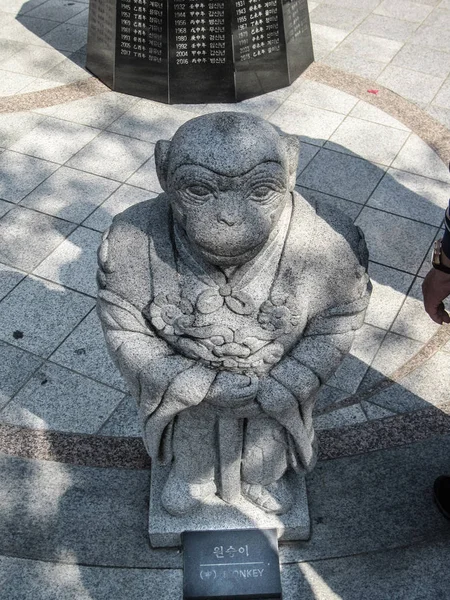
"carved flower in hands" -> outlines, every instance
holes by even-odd
[[[288,297],[282,298],[273,298],[266,301],[261,305],[258,317],[258,321],[262,328],[280,335],[289,333],[301,323],[302,315],[298,313],[298,308],[292,300]]]
[[[181,335],[183,328],[191,326],[194,321],[194,308],[190,301],[173,294],[158,294],[143,310],[144,317],[160,332],[166,335]]]

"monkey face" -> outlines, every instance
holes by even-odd
[[[288,175],[280,163],[270,161],[259,164],[244,174],[230,177],[219,174],[199,165],[183,165],[176,169],[169,181],[168,191],[175,216],[184,229],[191,243],[204,257],[207,261],[220,266],[230,266],[242,264],[253,258],[262,248],[267,241],[279,218],[289,196],[288,185]]]

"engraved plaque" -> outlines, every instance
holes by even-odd
[[[184,600],[220,600],[281,599],[281,587],[277,537],[277,530],[267,530],[249,529],[247,530],[224,530],[187,532],[183,533],[184,581],[183,593]]]
[[[313,54],[307,0],[188,0],[94,0],[90,2],[87,68],[113,90],[168,103],[234,102],[287,86],[313,61]]]

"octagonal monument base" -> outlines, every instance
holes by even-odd
[[[283,515],[276,515],[270,514],[260,509],[242,497],[237,505],[230,505],[215,496],[190,515],[179,517],[172,516],[162,507],[160,499],[163,488],[171,467],[164,468],[152,466],[149,515],[149,535],[152,548],[181,546],[181,534],[186,531],[224,530],[235,529],[277,529],[279,541],[291,541],[308,540],[310,536],[310,521],[305,481],[304,477],[293,472],[288,473],[289,482],[294,493],[294,501],[292,509]]]
[[[112,90],[171,104],[186,103],[236,102],[288,86],[314,61],[307,0],[90,0],[87,68]]]

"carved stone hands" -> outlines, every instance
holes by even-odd
[[[214,406],[224,408],[241,407],[252,403],[258,393],[259,381],[258,377],[244,375],[227,371],[220,371],[212,384],[205,399],[205,401]]]

